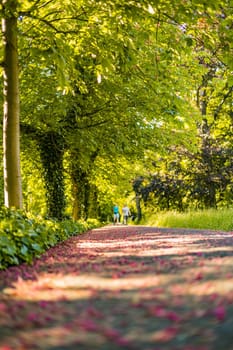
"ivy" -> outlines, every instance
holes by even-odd
[[[65,203],[66,205],[64,190],[63,163],[64,144],[64,140],[62,136],[55,132],[48,132],[43,135],[40,139],[40,149],[41,159],[43,166],[43,173],[45,180],[46,191],[47,201],[48,217],[55,218],[60,220],[64,217]]]

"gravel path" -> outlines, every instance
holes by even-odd
[[[233,350],[233,232],[179,229],[164,229],[153,227],[115,225],[93,230],[79,236],[74,237],[52,248],[29,266],[25,264],[0,272],[0,350],[115,350],[119,349],[140,350]]]

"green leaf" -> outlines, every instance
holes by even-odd
[[[40,253],[44,252],[43,251],[42,247],[38,244],[37,243],[33,243],[32,245],[31,243],[31,246],[36,252]]]
[[[27,256],[28,252],[28,247],[24,245],[23,245],[20,250],[21,255]]]

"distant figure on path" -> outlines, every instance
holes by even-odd
[[[123,224],[126,225],[127,225],[128,219],[130,215],[130,210],[126,204],[125,204],[123,208],[122,208]]]
[[[119,207],[115,204],[113,208],[113,218],[114,224],[117,223],[119,223]]]

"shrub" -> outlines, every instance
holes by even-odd
[[[0,269],[4,269],[12,265],[17,265],[24,262],[31,263],[34,258],[39,256],[48,249],[58,243],[67,239],[72,236],[82,233],[92,228],[100,226],[100,224],[96,221],[91,220],[86,222],[75,222],[71,220],[66,220],[61,222],[50,220],[46,220],[40,217],[34,217],[21,211],[4,208],[0,208],[0,249],[1,253],[0,258]]]

